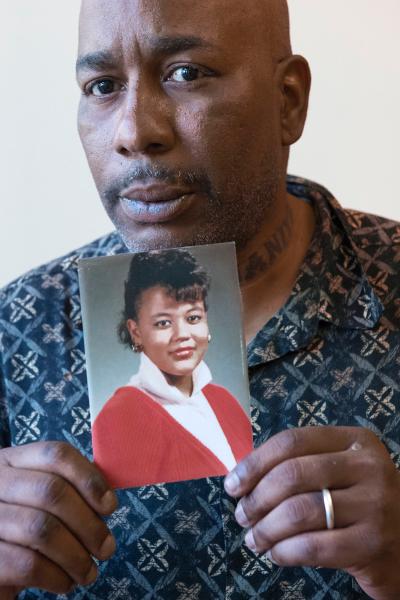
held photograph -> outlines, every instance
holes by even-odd
[[[253,449],[252,433],[249,415],[249,394],[242,327],[241,304],[234,243],[162,250],[82,260],[79,264],[79,271],[91,417],[94,460],[114,488],[123,488],[225,475]]]

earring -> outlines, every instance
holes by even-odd
[[[131,347],[134,353],[139,353],[143,351],[143,346],[139,344],[132,344]]]
[[[210,333],[208,335],[208,343],[210,343],[212,339],[212,337]]]

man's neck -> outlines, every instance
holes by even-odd
[[[290,294],[312,238],[315,226],[315,218],[313,209],[311,205],[290,195],[285,195],[279,203],[280,209],[271,218],[266,220],[265,224],[251,241],[238,255],[239,272],[243,302],[246,343],[250,341],[267,321],[284,305]]]

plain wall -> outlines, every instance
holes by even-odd
[[[51,0],[3,0],[0,5],[1,94],[0,99],[2,143],[0,147],[1,181],[0,259],[0,286],[32,267],[64,253],[110,230],[112,226],[102,209],[76,134],[76,107],[79,95],[74,79],[74,64],[77,40],[79,0],[57,2]],[[344,205],[400,219],[400,204],[397,200],[397,174],[400,164],[397,142],[400,136],[400,37],[397,32],[400,21],[400,1],[394,0],[290,0],[294,51],[303,54],[309,59],[314,76],[308,124],[303,139],[293,148],[289,171],[316,180],[330,188]]]

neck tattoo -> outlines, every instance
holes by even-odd
[[[289,206],[284,220],[269,239],[262,244],[258,250],[250,255],[246,263],[241,270],[240,277],[242,281],[247,282],[270,269],[285,250],[286,249],[292,233],[294,220],[293,213],[290,206]]]

